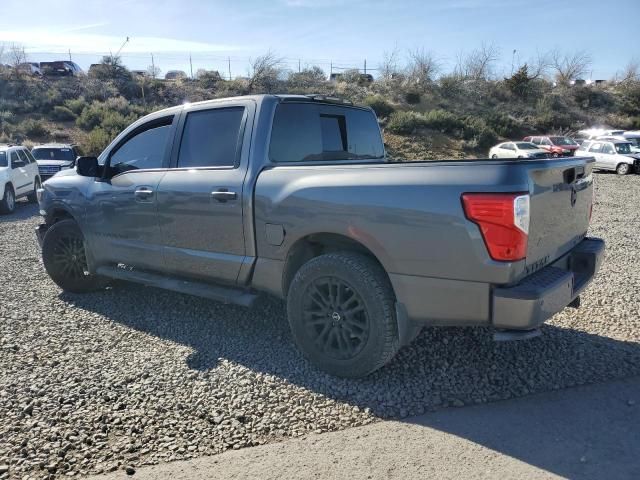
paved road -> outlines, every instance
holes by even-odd
[[[405,422],[381,422],[369,426],[308,437],[201,458],[139,469],[132,478],[153,480],[256,479],[371,479],[480,478],[525,479],[529,478],[640,479],[640,376],[626,380],[547,393],[514,400],[458,409],[448,409],[414,418]],[[128,478],[123,471],[93,478],[104,480]]]

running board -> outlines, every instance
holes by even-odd
[[[96,273],[103,276],[115,279],[129,281],[145,285],[210,299],[229,304],[234,304],[250,308],[257,298],[257,295],[242,289],[215,285],[199,282],[189,281],[152,273],[138,271],[128,268],[121,268],[113,266],[101,266],[96,269]]]
[[[505,341],[509,341],[526,340],[537,337],[541,335],[541,330],[538,328],[530,330],[498,330],[494,331],[493,336],[493,340],[498,342]]]

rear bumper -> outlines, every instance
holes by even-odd
[[[582,292],[594,277],[600,266],[604,256],[604,240],[593,238],[586,238],[567,254],[552,264],[533,274],[515,286],[494,288],[492,294],[492,323],[495,328],[521,330],[530,330],[538,327],[546,320],[564,308]]]

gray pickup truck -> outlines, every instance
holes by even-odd
[[[118,136],[99,157],[79,157],[75,170],[63,171],[44,183],[38,193],[43,224],[36,228],[45,267],[51,278],[65,291],[84,292],[103,287],[109,279],[122,279],[249,307],[261,290],[285,299],[293,339],[303,354],[319,367],[337,376],[361,377],[381,367],[425,325],[456,326],[463,325],[492,326],[498,340],[533,337],[546,319],[570,304],[577,306],[579,295],[594,276],[603,258],[604,241],[587,237],[593,194],[592,159],[444,161],[388,163],[376,117],[372,110],[324,96],[266,95],[232,98],[187,104],[154,113],[135,122]]]

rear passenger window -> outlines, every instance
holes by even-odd
[[[178,168],[210,167],[232,167],[238,164],[241,138],[240,137],[242,121],[244,114],[244,107],[233,107],[191,112],[187,115],[178,158]]]
[[[30,162],[31,164],[30,160],[26,154],[24,150],[17,150],[20,160],[22,160],[27,166]]]
[[[289,162],[384,159],[384,150],[376,118],[370,111],[356,108],[329,105],[304,103],[280,103],[277,108],[274,118],[270,144],[269,157],[272,162]]]
[[[600,143],[593,143],[590,148],[589,151],[589,152],[600,153],[602,148],[602,144]]]

